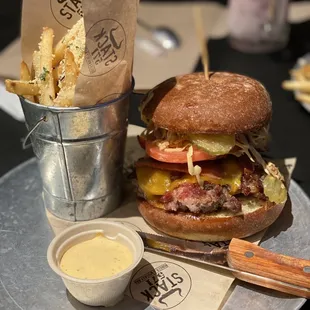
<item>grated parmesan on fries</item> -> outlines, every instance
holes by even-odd
[[[47,106],[69,107],[73,106],[73,102],[76,84],[79,73],[84,60],[85,50],[85,36],[84,21],[82,17],[54,47],[54,33],[53,29],[46,27],[43,28],[42,34],[38,45],[39,49],[33,52],[31,69],[30,71],[26,63],[22,60],[20,71],[20,80],[5,80],[6,91],[22,96],[27,100]]]

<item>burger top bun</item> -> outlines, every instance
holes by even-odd
[[[210,80],[206,80],[203,73],[196,73],[179,76],[166,80],[151,90],[145,95],[140,108],[142,119],[145,123],[153,122],[156,127],[163,128],[176,133],[195,133],[228,134],[243,133],[252,130],[259,129],[268,124],[271,118],[272,110],[271,100],[265,88],[262,84],[255,80],[246,76],[225,72],[210,73]]]

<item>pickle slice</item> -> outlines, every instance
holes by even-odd
[[[199,148],[207,152],[208,154],[213,155],[223,155],[229,153],[230,150],[234,147],[235,143],[235,136],[233,135],[218,135],[198,134],[193,134],[189,136],[190,141]]]
[[[271,202],[274,202],[278,204],[283,203],[287,200],[287,191],[282,181],[270,175],[267,175],[263,180],[263,182],[264,194],[268,197]]]

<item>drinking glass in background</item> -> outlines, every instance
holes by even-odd
[[[229,40],[232,47],[242,52],[255,53],[264,53],[277,51],[285,47],[288,41],[289,35],[289,25],[287,21],[289,0],[229,0],[228,24],[230,33]]]

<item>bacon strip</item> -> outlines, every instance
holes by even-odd
[[[145,158],[139,159],[136,163],[136,167],[148,167],[156,169],[168,171],[172,171],[184,173],[188,174],[188,169],[187,164],[174,164],[157,161],[152,159],[152,158],[147,157]],[[222,176],[224,172],[223,168],[220,164],[216,164],[216,161],[205,161],[203,162],[196,162],[195,164],[199,165],[202,169],[201,175],[211,174],[217,177],[221,177]]]
[[[168,163],[157,161],[149,157],[139,159],[136,163],[136,167],[148,167],[156,169],[168,171],[172,171],[184,173],[188,173],[188,169],[187,164],[176,164]],[[220,159],[208,161],[198,162],[194,163],[198,165],[202,168],[201,175],[212,175],[219,178],[223,177],[224,173],[225,173],[223,165],[225,158]],[[243,173],[250,173],[254,172],[254,165],[246,157],[242,156],[243,157],[235,158],[243,171]]]

